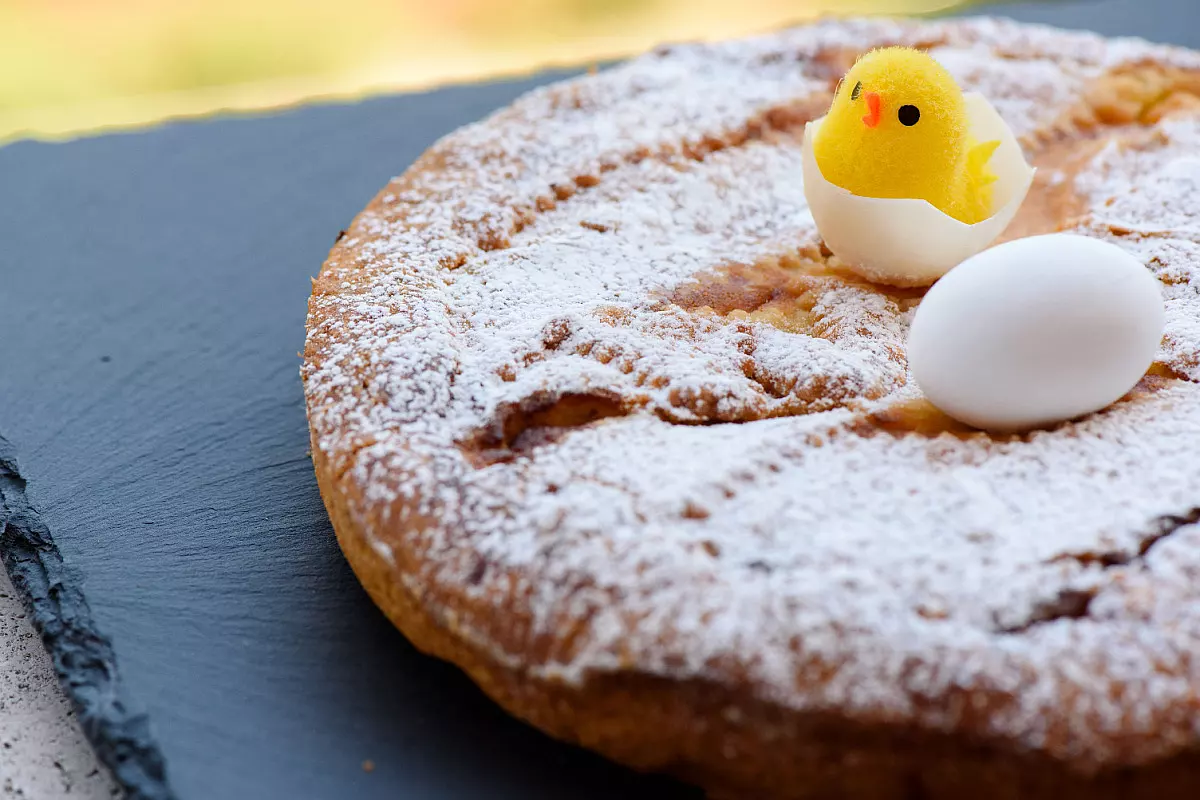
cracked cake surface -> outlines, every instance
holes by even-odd
[[[721,794],[761,796],[946,796],[987,779],[997,796],[1167,794],[1200,775],[1200,326],[1200,53],[989,19],[947,21],[831,20],[741,41],[666,47],[607,71],[536,90],[490,118],[449,135],[382,191],[338,242],[313,286],[303,372],[318,479],[342,546],[370,594],[419,647],[456,662],[505,707],[545,729],[639,767],[674,770]],[[1138,257],[1162,284],[1168,321],[1155,365],[1132,393],[1105,411],[1049,430],[998,438],[961,427],[926,404],[908,376],[904,339],[921,291],[875,286],[854,276],[823,248],[805,204],[800,167],[803,124],[825,112],[836,81],[859,53],[888,43],[926,47],[968,91],[983,92],[1011,126],[1040,173],[1009,238],[1064,229],[1109,240]]]

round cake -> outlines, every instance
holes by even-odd
[[[669,772],[700,784],[715,798],[1194,798],[1200,778],[1200,53],[982,18],[955,21],[831,20],[741,41],[666,47],[615,68],[534,91],[488,119],[447,136],[380,193],[333,248],[310,298],[303,372],[316,474],[343,551],[374,600],[419,649],[456,663],[505,709],[546,731],[640,769]],[[923,400],[906,367],[905,333],[923,291],[872,285],[845,268],[823,245],[804,200],[800,147],[805,123],[825,113],[837,81],[861,52],[894,43],[928,50],[967,89],[987,96],[1018,136],[1038,177],[1006,238],[1068,230],[1116,243],[1160,280],[1168,320],[1155,364],[1131,394],[1101,413],[1026,435],[991,436],[954,423]]]

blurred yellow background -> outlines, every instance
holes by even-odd
[[[641,51],[663,41],[725,37],[757,31],[827,13],[928,13],[958,4],[949,0],[0,0],[0,140],[24,136],[59,137],[102,128],[143,124],[168,117],[284,105],[320,97],[345,97],[531,70],[545,65],[585,63]]]

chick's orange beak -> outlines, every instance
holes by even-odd
[[[863,123],[869,128],[874,128],[879,124],[881,117],[881,100],[879,94],[875,92],[868,92],[863,95],[868,108],[868,114],[862,118]]]

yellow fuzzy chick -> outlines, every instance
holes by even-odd
[[[987,165],[1000,141],[975,143],[970,136],[965,98],[950,74],[929,55],[906,47],[890,47],[871,51],[860,58],[838,86],[829,113],[815,134],[812,152],[826,180],[862,197],[923,199],[949,216],[971,225],[987,218],[992,212],[991,185],[996,178]]]

